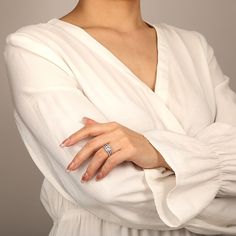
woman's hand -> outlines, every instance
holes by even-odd
[[[82,182],[90,180],[96,173],[100,168],[100,170],[96,178],[98,180],[104,177],[117,165],[125,161],[130,161],[142,168],[151,168],[164,167],[168,169],[171,169],[160,154],[143,135],[132,130],[116,122],[100,123],[86,117],[85,119],[85,126],[71,135],[60,144],[61,147],[68,147],[89,136],[96,136],[86,143],[73,159],[71,163],[68,165],[67,170],[69,171],[77,169],[81,164],[93,154],[93,157],[89,163],[88,167],[81,180]],[[108,156],[103,147],[107,142],[112,148],[112,155]]]

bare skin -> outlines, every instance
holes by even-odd
[[[76,7],[68,14],[59,19],[81,27],[113,53],[121,61],[144,83],[154,92],[157,63],[158,58],[157,45],[158,36],[156,34],[155,29],[144,22],[141,16],[140,7],[140,0],[80,0]],[[151,168],[164,167],[171,170],[170,166],[167,164],[162,156],[143,135],[132,130],[116,122],[100,123],[91,119],[87,119],[84,127],[71,135],[62,142],[61,147],[68,147],[89,136],[93,137],[76,155],[67,168],[68,171],[76,170],[81,164],[93,154],[93,157],[89,164],[87,169],[82,178],[82,181],[89,181],[99,170],[96,180],[103,178],[116,166],[125,161],[130,161],[142,168]],[[113,150],[113,154],[109,158],[102,146],[107,143],[110,144]]]
[[[60,18],[62,20],[84,28],[87,32],[100,42],[114,54],[118,58],[141,80],[151,89],[154,90],[157,62],[158,58],[157,51],[157,41],[155,29],[152,27],[147,25],[142,19],[140,9],[140,0],[80,0],[76,7],[68,14]]]

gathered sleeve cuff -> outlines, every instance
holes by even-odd
[[[228,124],[217,122],[209,126],[195,137],[190,137],[185,135],[163,130],[152,130],[143,132],[143,134],[160,153],[173,171],[165,170],[173,174],[165,176],[160,173],[165,173],[164,168],[150,169],[144,169],[147,183],[148,183],[153,193],[156,206],[161,218],[167,225],[176,227],[184,223],[198,215],[205,207],[209,205],[214,198],[221,195],[236,196],[236,128]]]
[[[199,213],[213,200],[220,188],[221,183],[220,178],[220,162],[218,157],[214,150],[204,143],[197,139],[180,134],[163,130],[152,130],[143,132],[143,134],[149,141],[160,153],[171,168],[173,170],[172,175],[164,176],[160,173],[160,168],[156,169],[144,169],[146,180],[154,195],[155,204],[161,218],[166,224],[172,227],[181,225],[193,218]],[[168,170],[162,172],[165,173],[166,171],[171,172]]]

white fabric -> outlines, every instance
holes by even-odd
[[[222,71],[216,60],[213,50],[203,35],[196,31],[185,30],[165,23],[153,24],[158,35],[158,58],[157,79],[154,91],[136,77],[132,71],[104,46],[84,30],[77,26],[54,18],[45,23],[24,26],[7,36],[4,56],[14,104],[14,116],[18,130],[31,157],[45,177],[41,191],[41,200],[54,222],[50,236],[73,236],[140,235],[144,236],[157,235],[236,235],[236,94],[229,86],[230,79]],[[81,177],[87,167],[89,159],[77,170],[69,173],[65,171],[68,164],[88,140],[83,140],[68,148],[62,148],[58,145],[68,136],[83,127],[82,116],[87,116],[99,122],[116,121],[144,135],[163,156],[174,171],[169,171],[164,168],[145,169],[137,168],[130,162],[123,163],[110,172],[103,180],[97,182],[93,179],[87,183],[80,183]]]

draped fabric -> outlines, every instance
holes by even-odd
[[[165,23],[151,24],[157,32],[158,64],[154,92],[142,81],[119,59],[103,45],[82,28],[53,17],[49,22],[24,26],[7,36],[4,57],[14,106],[13,113],[18,130],[31,158],[45,177],[41,190],[40,199],[54,223],[49,236],[90,236],[101,236],[110,235],[114,236],[191,235],[236,235],[236,94],[230,86],[230,78],[223,73],[214,54],[214,50],[200,32],[182,29]],[[58,145],[68,136],[83,127],[82,119],[85,115],[99,122],[115,121],[143,134],[162,155],[173,171],[164,168],[138,169],[130,162],[122,163],[114,169],[103,179],[97,182],[93,179],[86,183],[79,182],[87,167],[89,160],[85,161],[75,172],[65,172],[68,164],[89,139],[85,139],[68,148],[62,148]]]

